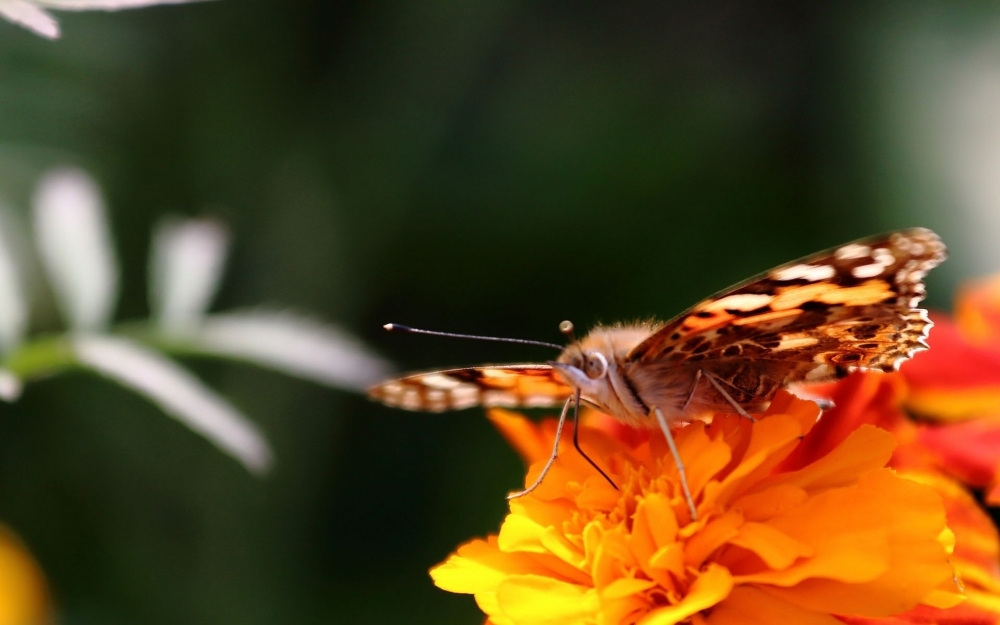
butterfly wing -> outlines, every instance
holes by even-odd
[[[650,368],[686,366],[718,372],[745,396],[761,395],[747,385],[764,383],[750,374],[741,382],[734,382],[739,373],[753,370],[770,372],[772,385],[784,386],[794,382],[830,380],[856,368],[891,371],[918,350],[926,349],[925,339],[931,325],[925,311],[916,307],[925,296],[924,275],[946,258],[945,248],[937,235],[928,229],[916,228],[864,239],[785,264],[711,297],[674,318],[629,352],[627,361]]]
[[[438,412],[468,408],[476,406],[525,408],[538,407],[552,407],[560,405],[572,394],[572,390],[550,366],[538,364],[520,364],[476,367],[418,373],[381,383],[369,390],[369,397],[390,406],[409,410]]]

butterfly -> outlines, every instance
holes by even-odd
[[[381,383],[369,390],[370,397],[388,405],[418,411],[443,411],[477,406],[544,407],[563,406],[560,431],[573,397],[634,427],[660,427],[671,444],[670,428],[713,413],[736,413],[748,418],[766,409],[778,389],[839,379],[856,370],[894,371],[913,354],[928,347],[925,340],[932,325],[926,311],[917,307],[925,296],[924,276],[946,258],[946,248],[935,233],[925,228],[910,228],[853,242],[787,263],[715,294],[668,321],[600,326],[566,346],[556,360],[547,363],[472,367],[419,373]],[[671,445],[692,514],[697,517],[678,454]],[[526,494],[542,481],[548,466],[534,485],[514,496]],[[548,467],[558,454],[558,435]]]

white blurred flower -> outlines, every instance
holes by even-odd
[[[265,472],[272,463],[272,451],[264,435],[235,407],[162,352],[239,360],[340,389],[360,391],[389,372],[389,365],[347,332],[296,313],[253,310],[222,314],[206,314],[220,283],[229,246],[229,232],[223,224],[209,219],[169,219],[160,224],[154,232],[149,271],[152,321],[110,327],[118,293],[120,272],[100,190],[88,173],[74,168],[58,168],[43,174],[33,200],[35,243],[70,332],[23,341],[29,315],[14,251],[8,248],[4,220],[0,218],[0,401],[16,401],[24,383],[67,369],[82,367],[96,372],[140,394],[244,464],[252,472]]]
[[[75,354],[83,365],[145,396],[160,408],[212,442],[226,453],[236,458],[253,473],[266,472],[272,464],[273,454],[266,439],[256,426],[223,398],[207,387],[190,373],[172,361],[146,348],[122,338],[94,335],[76,337],[73,341]]]
[[[192,335],[193,347],[206,353],[243,360],[297,377],[340,389],[362,391],[391,372],[391,368],[388,362],[374,354],[361,341],[335,327],[289,311],[248,310],[207,316],[196,333]]]
[[[170,218],[161,222],[154,230],[149,267],[149,294],[151,309],[161,328],[167,333],[176,333],[196,326],[206,312],[217,290],[222,274],[229,245],[229,232],[220,222],[209,219],[188,219]]]
[[[19,345],[24,337],[28,323],[29,308],[17,262],[17,254],[12,245],[16,235],[12,233],[10,218],[6,211],[1,211],[0,216],[0,354],[10,353]],[[0,382],[0,398],[4,397],[2,380]]]
[[[34,228],[37,246],[57,299],[66,321],[73,330],[95,330],[107,326],[111,319],[118,292],[119,268],[112,247],[111,236],[100,191],[94,180],[84,171],[72,168],[52,169],[44,175],[38,185],[33,202]]]
[[[46,9],[70,11],[102,10],[110,11],[159,5],[188,3],[202,0],[0,0],[0,15],[12,22],[19,24],[46,38],[55,39],[61,35],[57,20]]]

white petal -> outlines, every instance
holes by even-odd
[[[23,388],[23,382],[18,376],[11,371],[0,369],[0,399],[9,403],[13,402],[20,398]]]
[[[44,10],[25,0],[0,0],[0,15],[10,21],[21,25],[46,38],[55,39],[60,36],[59,26],[54,17]]]
[[[38,5],[45,6],[53,9],[73,11],[95,10],[106,10],[110,11],[123,9],[138,8],[157,5],[180,4],[201,1],[203,0],[35,0]]]
[[[390,370],[388,363],[374,354],[357,339],[337,328],[288,312],[245,311],[234,313],[207,316],[193,339],[195,349],[247,361],[329,386],[350,390],[362,390],[384,377]]]
[[[151,249],[150,274],[150,294],[151,308],[165,330],[177,330],[193,326],[204,315],[214,296],[221,278],[229,245],[228,231],[221,223],[208,219],[191,219],[185,220],[175,218],[162,221],[155,229]]]
[[[29,309],[18,270],[17,255],[11,245],[16,235],[10,228],[10,216],[4,212],[0,214],[0,352],[8,353],[21,343],[27,327]]]
[[[226,453],[234,457],[255,473],[266,471],[272,463],[272,452],[265,438],[254,425],[231,405],[187,371],[174,362],[152,351],[124,339],[105,336],[80,336],[73,339],[74,351],[82,364],[111,379],[145,396],[169,415],[174,417],[212,442]]]
[[[98,186],[92,178],[82,170],[66,168],[48,171],[40,181],[34,197],[34,221],[36,242],[59,304],[68,324],[75,329],[90,330],[106,327],[111,318],[117,294],[119,273],[113,250],[103,202]]]

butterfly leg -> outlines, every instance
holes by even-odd
[[[750,420],[752,422],[756,421],[756,419],[746,412],[746,410],[736,402],[730,394],[724,389],[717,376],[709,372],[704,372],[705,376],[719,393],[726,399],[739,415]]]
[[[578,441],[579,428],[578,426],[579,422],[580,392],[578,388],[575,395],[574,408],[574,414],[573,443],[576,450],[615,490],[619,490],[617,486],[614,482],[582,449]]]
[[[560,416],[558,423],[551,455],[541,472],[534,482],[524,490],[508,494],[507,499],[510,500],[522,497],[530,493],[538,487],[542,482],[544,478],[551,468],[557,458],[559,445],[562,433],[570,406],[573,402],[573,397],[570,397],[565,403]]]
[[[697,510],[693,500],[687,480],[686,469],[675,442],[672,435],[669,425],[660,409],[654,406],[652,410],[655,414],[659,424],[663,432],[677,468],[684,496],[689,508],[693,521],[698,520]]]
[[[699,369],[696,373],[692,384],[691,389],[687,397],[679,411],[679,413],[683,413],[686,410],[693,398],[698,384],[703,374],[702,370]]]

